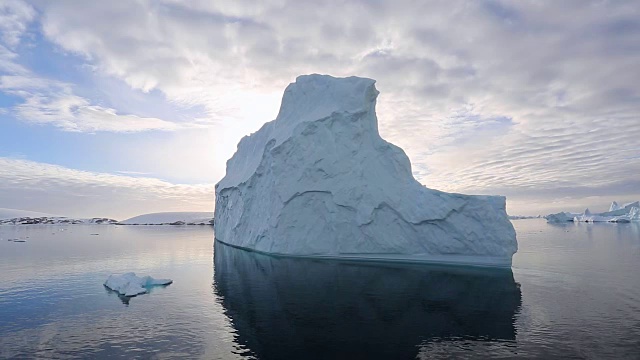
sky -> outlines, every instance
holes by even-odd
[[[636,1],[404,1],[360,0],[346,1],[180,1],[176,0],[102,1],[40,1],[0,0],[0,206],[69,216],[123,219],[143,213],[165,211],[214,211],[214,184],[224,176],[226,160],[234,153],[238,140],[276,117],[284,88],[300,74],[319,73],[341,77],[355,75],[375,79],[379,92],[377,110],[381,136],[404,149],[411,160],[414,176],[427,187],[450,192],[506,195],[509,214],[532,215],[562,211],[607,210],[610,201],[629,202],[640,199],[640,3]]]

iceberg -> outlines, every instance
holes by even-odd
[[[375,109],[378,92],[372,79],[355,77],[339,78],[323,75],[305,75],[297,78],[285,91],[278,117],[239,142],[236,152],[227,163],[226,175],[216,186],[215,222],[214,227],[216,240],[240,248],[276,255],[387,261],[452,263],[487,266],[510,267],[517,245],[515,231],[505,212],[505,196],[474,196],[443,192],[427,188],[413,178],[410,161],[403,150],[380,137]]]
[[[632,203],[627,203],[621,206],[615,201],[614,200],[610,206],[609,212],[619,211],[622,210],[629,211],[633,208],[640,208],[640,201],[630,202]]]
[[[131,272],[120,275],[110,275],[104,283],[104,286],[120,294],[121,295],[129,297],[147,293],[150,287],[156,286],[167,285],[171,284],[173,281],[169,279],[155,279],[150,276],[137,277],[135,273]]]
[[[617,202],[613,201],[610,207],[609,211],[597,214],[598,215],[604,217],[611,217],[626,216],[631,212],[633,208],[640,208],[640,204],[638,201],[625,204],[621,206],[618,205]]]
[[[548,223],[556,223],[573,222],[575,217],[581,215],[567,212],[560,212],[558,213],[550,214],[545,216],[544,218],[546,219]]]
[[[599,222],[626,223],[633,221],[640,221],[640,202],[637,201],[625,204],[621,206],[614,200],[608,209],[610,210],[602,213],[592,213],[588,208],[582,213],[576,213],[562,212],[554,214],[551,214],[544,216],[548,223],[556,223],[572,221],[575,222],[590,222],[588,223]]]
[[[628,213],[622,213],[620,209],[608,212],[596,214],[592,214],[587,208],[584,213],[576,216],[574,219],[575,222],[608,222],[623,223],[630,222],[631,219]]]
[[[615,211],[621,209],[622,207],[615,201],[614,200],[610,206],[609,211],[610,212]]]

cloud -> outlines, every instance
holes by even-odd
[[[6,158],[0,158],[0,166],[3,170],[0,174],[0,197],[4,208],[26,209],[69,216],[87,217],[100,216],[111,217],[119,220],[145,213],[163,211],[212,211],[215,191],[213,185],[181,185],[146,177],[116,175],[76,170],[64,167],[31,161]]]
[[[17,74],[22,74],[28,72],[25,68],[15,62],[16,58],[17,58],[17,54],[11,51],[4,46],[0,45],[0,72],[6,73]]]
[[[240,137],[274,117],[283,88],[300,73],[327,73],[338,76],[357,75],[375,78],[381,93],[378,105],[381,135],[407,150],[419,180],[430,187],[451,191],[508,193],[513,200],[526,199],[531,189],[548,189],[546,199],[551,202],[560,195],[552,190],[579,186],[597,192],[635,178],[640,170],[640,152],[634,145],[640,135],[640,74],[637,70],[640,54],[637,1],[584,1],[540,2],[474,1],[314,2],[281,0],[260,3],[237,1],[78,2],[64,1],[34,1],[44,36],[64,51],[79,55],[100,73],[120,79],[134,89],[162,92],[171,103],[204,106],[209,126],[213,123],[231,137],[221,138],[232,151]],[[91,131],[92,125],[81,125],[89,115],[111,122],[115,109],[99,108],[95,116],[88,104],[86,110],[64,128]],[[35,98],[27,108],[34,120],[49,113],[49,100]],[[65,115],[75,98],[64,98],[54,104]],[[163,125],[145,120],[142,129]],[[129,118],[123,121],[130,124],[141,119]]]
[[[106,131],[115,132],[135,132],[153,130],[175,130],[181,127],[176,123],[156,118],[138,116],[134,115],[118,114],[115,109],[92,104],[85,98],[73,94],[70,84],[40,78],[32,76],[8,75],[10,76],[0,76],[0,91],[22,98],[24,101],[13,108],[13,112],[17,118],[30,123],[41,124],[51,124],[65,131],[86,132]]]
[[[0,3],[0,39],[5,45],[0,44],[0,74],[0,91],[24,100],[13,108],[14,116],[27,122],[42,124],[51,124],[65,131],[86,132],[106,131],[115,132],[135,132],[151,130],[174,130],[185,127],[185,125],[151,117],[143,117],[130,114],[119,114],[116,109],[93,104],[88,99],[74,94],[72,84],[40,77],[19,63],[21,57],[10,48],[17,48],[27,31],[29,24],[36,18],[36,12],[32,6],[20,0],[10,0]],[[194,125],[203,120],[195,119]]]
[[[35,11],[31,6],[24,2],[17,0],[3,0],[0,4],[0,37],[1,41],[12,48],[20,43],[20,39],[26,30],[27,26],[35,17]]]
[[[16,73],[25,73],[26,69],[22,66],[16,63],[17,58],[17,54],[11,49],[17,46],[25,32],[28,25],[35,17],[35,10],[29,5],[24,2],[17,0],[4,0],[0,2],[0,72]]]

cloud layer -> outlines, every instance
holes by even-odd
[[[28,75],[10,75],[0,76],[0,91],[22,98],[22,102],[13,108],[16,117],[29,123],[40,124],[51,124],[65,131],[84,132],[108,131],[117,132],[135,132],[151,130],[175,130],[181,127],[178,124],[156,118],[118,114],[115,109],[92,104],[85,98],[75,95],[70,84],[40,78]]]
[[[404,148],[412,160],[416,177],[427,186],[447,191],[508,194],[513,213],[545,212],[552,202],[569,197],[575,206],[584,207],[596,197],[614,195],[630,200],[639,193],[637,176],[640,172],[640,72],[636,71],[640,58],[640,5],[634,1],[426,1],[335,1],[321,2],[280,0],[258,3],[246,1],[197,1],[81,2],[57,1],[10,2],[15,9],[2,17],[4,47],[0,49],[0,64],[12,75],[1,79],[2,88],[25,100],[13,109],[18,118],[35,123],[49,122],[66,131],[142,131],[154,129],[178,131],[185,126],[202,126],[221,130],[215,142],[226,145],[219,152],[229,156],[239,138],[275,116],[282,89],[299,74],[318,72],[339,76],[356,75],[374,78],[381,93],[378,109],[382,136]],[[135,90],[161,92],[168,101],[183,106],[203,106],[205,117],[183,124],[141,115],[120,114],[116,108],[100,106],[74,93],[73,84],[33,81],[33,72],[22,68],[14,53],[20,38],[29,33],[27,24],[37,24],[37,31],[62,51],[80,57],[98,73],[120,80]],[[540,205],[534,209],[530,204],[535,197]],[[23,81],[22,86],[6,84]]]
[[[177,185],[151,178],[107,174],[75,170],[64,167],[16,159],[0,158],[0,193],[3,208],[25,209],[68,216],[86,217],[84,216],[109,217],[121,220],[144,213],[167,211],[213,211],[214,187],[210,185]]]

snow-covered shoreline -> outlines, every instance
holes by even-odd
[[[94,217],[95,218],[79,218],[51,215],[29,211],[8,209],[0,209],[0,225],[213,225],[213,212],[165,212],[140,215],[126,220],[120,221],[114,219]]]
[[[0,225],[114,225],[118,223],[117,220],[105,218],[98,218],[82,219],[62,217],[18,217],[16,218],[0,219]]]
[[[154,213],[141,215],[120,222],[116,225],[213,225],[213,212],[162,212],[160,213]]]

